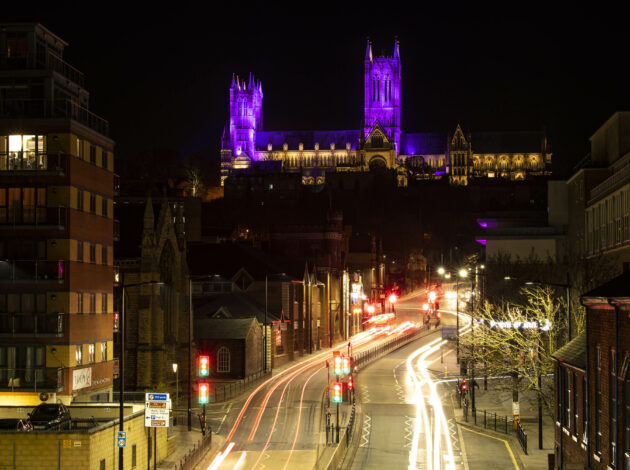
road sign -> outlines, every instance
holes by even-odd
[[[169,427],[169,414],[170,410],[169,403],[169,393],[145,393],[145,427]]]
[[[117,434],[117,445],[119,448],[123,448],[126,447],[126,432],[122,431],[118,431]]]
[[[457,335],[457,331],[456,327],[443,327],[442,330],[442,339],[451,339],[449,340],[455,339]]]

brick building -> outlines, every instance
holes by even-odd
[[[109,124],[89,110],[89,96],[82,73],[62,59],[67,43],[39,23],[1,24],[0,31],[0,203],[0,368],[0,391],[9,391],[5,396],[9,403],[38,404],[40,399],[70,401],[74,398],[85,400],[106,399],[112,389],[114,304],[113,299],[113,252],[114,142],[108,137]]]
[[[589,410],[585,425],[587,436],[582,441],[586,446],[586,454],[588,461],[588,467],[595,470],[615,468],[627,468],[630,464],[630,379],[628,372],[630,361],[630,271],[621,275],[582,296],[582,302],[587,308],[587,316],[585,340],[586,348],[586,369],[587,393],[582,406]],[[564,461],[560,449],[556,449],[556,468],[568,468],[566,464],[570,459],[568,455]],[[568,388],[567,397],[580,394],[579,378],[577,394],[572,388],[573,382]],[[565,402],[565,408],[574,407],[572,398]]]

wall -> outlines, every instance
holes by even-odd
[[[549,257],[555,258],[556,254],[556,239],[524,239],[494,240],[488,239],[486,246],[486,257],[496,256],[500,253],[510,253],[514,259],[517,256],[523,259],[527,259],[532,252],[540,258],[545,259]]]
[[[104,459],[107,470],[118,469],[118,450],[116,443],[117,424],[113,421],[104,425],[85,430],[70,432],[39,431],[28,433],[3,433],[0,442],[0,460],[6,467],[18,470],[53,469],[100,469],[100,462]],[[142,410],[126,418],[124,427],[127,434],[127,445],[124,452],[124,469],[132,469],[132,445],[136,445],[136,468],[145,468],[147,460],[147,431],[144,425],[144,411]],[[165,428],[157,429],[157,462],[167,457],[167,432]],[[13,457],[15,449],[15,461]]]

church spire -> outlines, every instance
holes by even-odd
[[[232,79],[231,88],[236,88],[236,80],[235,73],[233,73]]]
[[[399,41],[397,37],[395,37],[394,57],[394,59],[400,59],[399,46]]]
[[[372,61],[373,58],[371,41],[370,41],[368,37],[367,42],[365,59],[366,60]]]

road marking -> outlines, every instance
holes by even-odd
[[[508,441],[503,439],[486,434],[476,431],[466,427],[462,428],[469,432],[470,432],[486,437],[497,440],[503,442],[507,449],[510,456],[515,469],[519,470],[519,466],[518,466],[514,455],[509,445]]]
[[[460,454],[464,467],[465,470],[469,470],[467,459],[467,455],[464,441],[461,430],[461,426],[457,425],[456,424],[457,429],[459,438],[458,440],[460,445]]]
[[[366,414],[364,418],[364,423],[362,435],[361,437],[362,441],[359,447],[367,447],[369,443],[369,439],[371,427],[371,416],[367,414]]]

